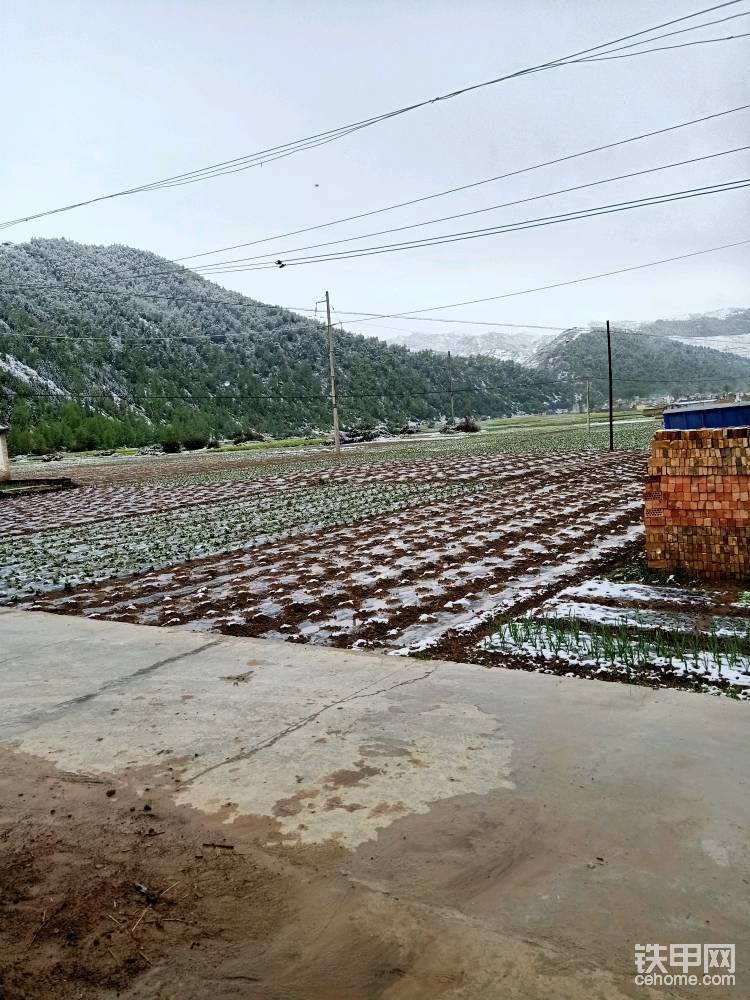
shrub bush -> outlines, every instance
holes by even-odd
[[[481,427],[478,421],[474,417],[464,416],[455,426],[456,431],[472,433],[480,432]]]
[[[186,450],[196,450],[204,448],[208,445],[208,437],[203,435],[189,435],[183,439],[182,444]]]
[[[249,428],[236,433],[232,438],[233,444],[240,444],[255,441],[264,441],[264,435],[253,428]]]

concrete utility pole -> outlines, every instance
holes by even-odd
[[[590,418],[590,382],[587,378],[586,385],[586,402],[587,424],[587,433],[590,438],[591,425]]]
[[[451,352],[447,351],[448,359],[449,386],[450,402],[450,412],[451,424],[455,423],[454,406],[453,384],[452,367],[452,363]]]
[[[341,445],[336,393],[334,353],[333,332],[331,321],[330,301],[329,292],[326,291],[325,296],[327,316],[327,337],[329,361],[330,381],[330,392],[332,409],[333,423],[334,446],[336,455],[340,457],[341,451]]]
[[[614,451],[613,411],[613,384],[612,361],[610,323],[609,319],[606,322],[608,361],[609,410],[609,451]]]

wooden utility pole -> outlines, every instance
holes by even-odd
[[[330,381],[330,392],[332,409],[334,444],[335,454],[340,457],[341,449],[340,432],[337,405],[335,374],[333,331],[331,321],[330,301],[329,292],[326,291],[325,296],[327,316],[327,337],[329,361]]]
[[[448,350],[448,365],[449,383],[450,405],[450,410],[451,426],[455,421],[453,387],[452,364],[451,352]]]
[[[606,323],[608,362],[608,376],[609,398],[609,450],[614,451],[613,410],[613,383],[610,321],[607,319]]]
[[[590,418],[590,380],[586,379],[586,402],[587,424],[587,432],[590,438],[591,425]]]

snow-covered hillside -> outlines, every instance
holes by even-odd
[[[457,356],[482,356],[514,361],[530,367],[536,367],[558,335],[554,332],[529,328],[520,328],[475,333],[462,330],[434,330],[379,333],[380,339],[403,345],[413,352],[428,349],[444,352],[450,351]],[[630,332],[660,337],[693,347],[705,347],[728,354],[750,357],[750,309],[733,308],[672,319],[661,319],[650,322],[620,320],[612,321],[613,328]],[[602,324],[589,323],[577,329],[599,329]]]
[[[379,334],[380,339],[407,347],[410,351],[430,350],[445,352],[449,351],[458,356],[480,356],[490,357],[500,360],[511,360],[523,364],[527,364],[537,348],[552,341],[557,334],[553,331],[546,331],[529,328],[518,328],[504,332],[493,330],[485,332],[471,333],[457,330],[413,332]]]

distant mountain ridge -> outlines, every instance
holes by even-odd
[[[657,320],[651,323],[642,324],[637,328],[649,334],[668,337],[689,344],[701,343],[714,349],[750,358],[750,309],[735,308],[718,310],[710,313],[693,315],[683,318],[668,320]]]
[[[323,326],[316,321],[224,289],[189,270],[150,253],[125,246],[90,246],[59,239],[40,239],[0,246],[0,419],[12,423],[11,446],[17,451],[146,443],[170,435],[183,439],[235,434],[247,427],[275,434],[327,432],[331,423],[328,393],[328,363]],[[432,351],[413,352],[377,339],[344,332],[335,335],[341,420],[348,425],[387,422],[398,427],[410,419],[436,419],[450,411],[448,359]],[[556,385],[510,361],[458,357],[453,364],[455,412],[497,416],[570,407],[575,397],[574,386]]]
[[[462,330],[392,333],[380,336],[389,342],[401,344],[411,350],[431,349],[441,351],[450,351],[459,356],[481,355],[516,361],[521,364],[536,365],[535,355],[555,340],[555,333],[529,327],[509,331],[495,330],[474,334]],[[660,319],[648,322],[619,321],[614,324],[620,329],[692,343],[705,341],[705,345],[724,352],[750,356],[750,309],[733,308],[673,319]]]
[[[647,398],[668,394],[673,397],[699,395],[750,388],[750,358],[717,350],[691,342],[686,342],[651,332],[613,327],[611,333],[615,394],[618,399]],[[574,374],[578,378],[591,377],[593,398],[597,406],[606,400],[607,385],[601,374],[607,370],[607,339],[603,328],[586,328],[568,330],[535,352],[532,362],[537,370],[561,380]]]
[[[637,328],[642,332],[655,335],[693,339],[702,339],[735,336],[750,336],[750,309],[743,308],[719,309],[705,314],[694,314],[683,318],[669,319],[661,319],[646,323],[639,324]]]
[[[555,332],[522,327],[506,331],[492,330],[475,333],[437,330],[382,334],[381,339],[407,347],[410,351],[431,350],[443,352],[450,351],[458,356],[471,356],[480,355],[501,360],[512,360],[524,365],[530,361],[538,347],[552,340],[556,336]]]

